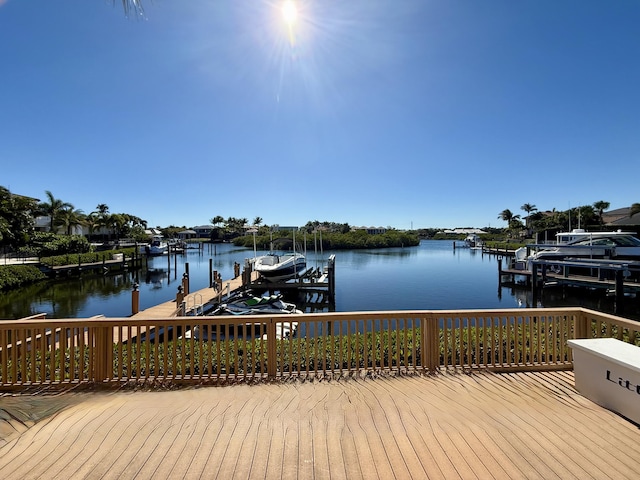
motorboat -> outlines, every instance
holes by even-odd
[[[156,256],[166,254],[168,251],[169,247],[168,243],[164,240],[162,236],[157,235],[152,237],[152,240],[149,245],[145,247],[145,253],[152,256]]]
[[[483,243],[479,235],[475,234],[469,234],[465,239],[465,244],[467,247],[474,248],[481,248]]]
[[[269,254],[257,257],[253,260],[254,270],[258,272],[266,281],[275,281],[293,278],[303,274],[306,270],[306,258],[302,253],[293,252],[282,254]]]
[[[547,246],[534,253],[531,257],[532,260],[561,260],[567,258],[585,258],[604,259],[627,260],[640,260],[640,240],[630,232],[584,232],[566,243]]]
[[[573,229],[569,232],[560,232],[556,234],[556,238],[555,245],[564,245],[571,244],[577,241],[581,240],[596,239],[600,237],[619,237],[634,236],[634,232],[625,232],[620,230],[612,231],[598,231],[590,232],[580,228]]]

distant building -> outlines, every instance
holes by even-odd
[[[162,235],[162,231],[160,229],[156,228],[147,228],[149,229],[145,229],[145,235],[149,236],[150,237],[159,235],[161,236]]]
[[[192,239],[197,237],[198,235],[196,231],[192,229],[186,229],[188,230],[184,230],[177,233],[178,238],[182,240],[187,240]]]
[[[295,226],[290,226],[274,225],[272,228],[273,231],[281,231],[283,230],[292,231],[292,230],[297,232],[299,229],[299,227]],[[254,226],[249,227],[252,228],[254,228]]]
[[[458,228],[454,229],[446,229],[441,233],[456,235],[483,234],[487,233],[486,232],[480,229],[474,228]]]
[[[195,226],[190,230],[195,231],[197,238],[210,238],[212,233],[214,229],[214,225],[202,225],[198,226]]]
[[[363,227],[353,227],[352,230],[353,231],[365,230],[368,234],[376,235],[374,234],[383,234],[387,232],[387,229],[383,227],[367,227],[361,226]]]

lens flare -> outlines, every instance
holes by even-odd
[[[291,27],[295,24],[297,17],[297,8],[293,0],[285,0],[282,6],[282,12],[283,18],[286,24]]]

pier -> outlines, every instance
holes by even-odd
[[[622,313],[625,297],[636,297],[640,291],[640,284],[638,280],[640,272],[640,262],[634,261],[603,259],[588,259],[582,258],[558,260],[540,260],[532,261],[529,269],[523,262],[511,260],[509,268],[502,268],[502,257],[498,257],[498,276],[500,285],[524,286],[531,289],[534,304],[536,304],[541,288],[553,286],[567,286],[606,290],[607,294],[615,296],[615,313]]]
[[[310,268],[303,274],[294,279],[276,282],[270,282],[259,276],[250,283],[250,288],[255,291],[260,292],[298,292],[299,300],[296,304],[300,309],[304,311],[308,309],[315,312],[327,308],[331,311],[331,306],[335,304],[335,254],[331,254],[327,261],[327,265],[325,269],[315,268]]]
[[[101,261],[81,263],[82,261],[65,265],[43,266],[42,270],[46,273],[53,276],[68,275],[89,272],[94,272],[107,273],[113,270],[119,270],[136,269],[141,268],[143,263],[141,256],[137,255],[127,257],[122,254],[115,254],[112,259],[108,260],[104,259]]]

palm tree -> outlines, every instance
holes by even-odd
[[[98,215],[94,212],[93,212],[86,216],[86,217],[85,221],[88,228],[89,239],[90,238],[92,237],[96,229],[99,228],[99,220]]]
[[[513,214],[509,209],[506,209],[501,212],[497,218],[507,222],[508,227],[510,225],[512,220],[514,219],[514,215]]]
[[[640,203],[633,203],[630,208],[629,215],[631,217],[633,217],[635,214],[640,213]]]
[[[94,231],[102,228],[108,228],[110,214],[109,212],[109,208],[107,204],[101,203],[96,206],[96,210],[90,213],[88,217],[89,234],[92,235]],[[102,234],[104,237],[104,232]]]
[[[223,217],[219,215],[215,216],[209,220],[211,224],[215,226],[219,226],[221,224],[225,221]]]
[[[101,216],[104,216],[108,214],[109,212],[109,208],[107,204],[98,204],[96,207],[96,211],[91,213],[95,213]]]
[[[50,231],[54,233],[54,226],[56,225],[58,217],[63,210],[70,209],[74,209],[73,205],[67,202],[63,202],[61,199],[56,199],[50,191],[44,191],[48,198],[48,202],[43,202],[38,205],[39,210],[45,215],[49,216],[50,222]]]
[[[526,211],[527,215],[525,219],[525,224],[528,231],[529,228],[529,220],[531,215],[529,215],[533,212],[537,211],[537,207],[534,205],[527,203],[525,203],[525,204],[521,206],[521,210]]]
[[[599,219],[600,224],[603,224],[603,220],[602,216],[605,209],[606,210],[610,207],[610,203],[602,200],[593,203],[593,208],[597,211]]]
[[[260,216],[254,218],[253,223],[254,226],[259,227],[261,223],[262,225],[263,220]]]
[[[126,214],[111,214],[109,216],[108,227],[113,230],[117,240],[120,238],[120,233],[123,228],[127,223],[128,219]]]
[[[71,207],[62,210],[58,215],[56,219],[56,226],[63,226],[67,235],[71,235],[71,232],[75,227],[83,225],[86,223],[86,217],[82,210]]]

